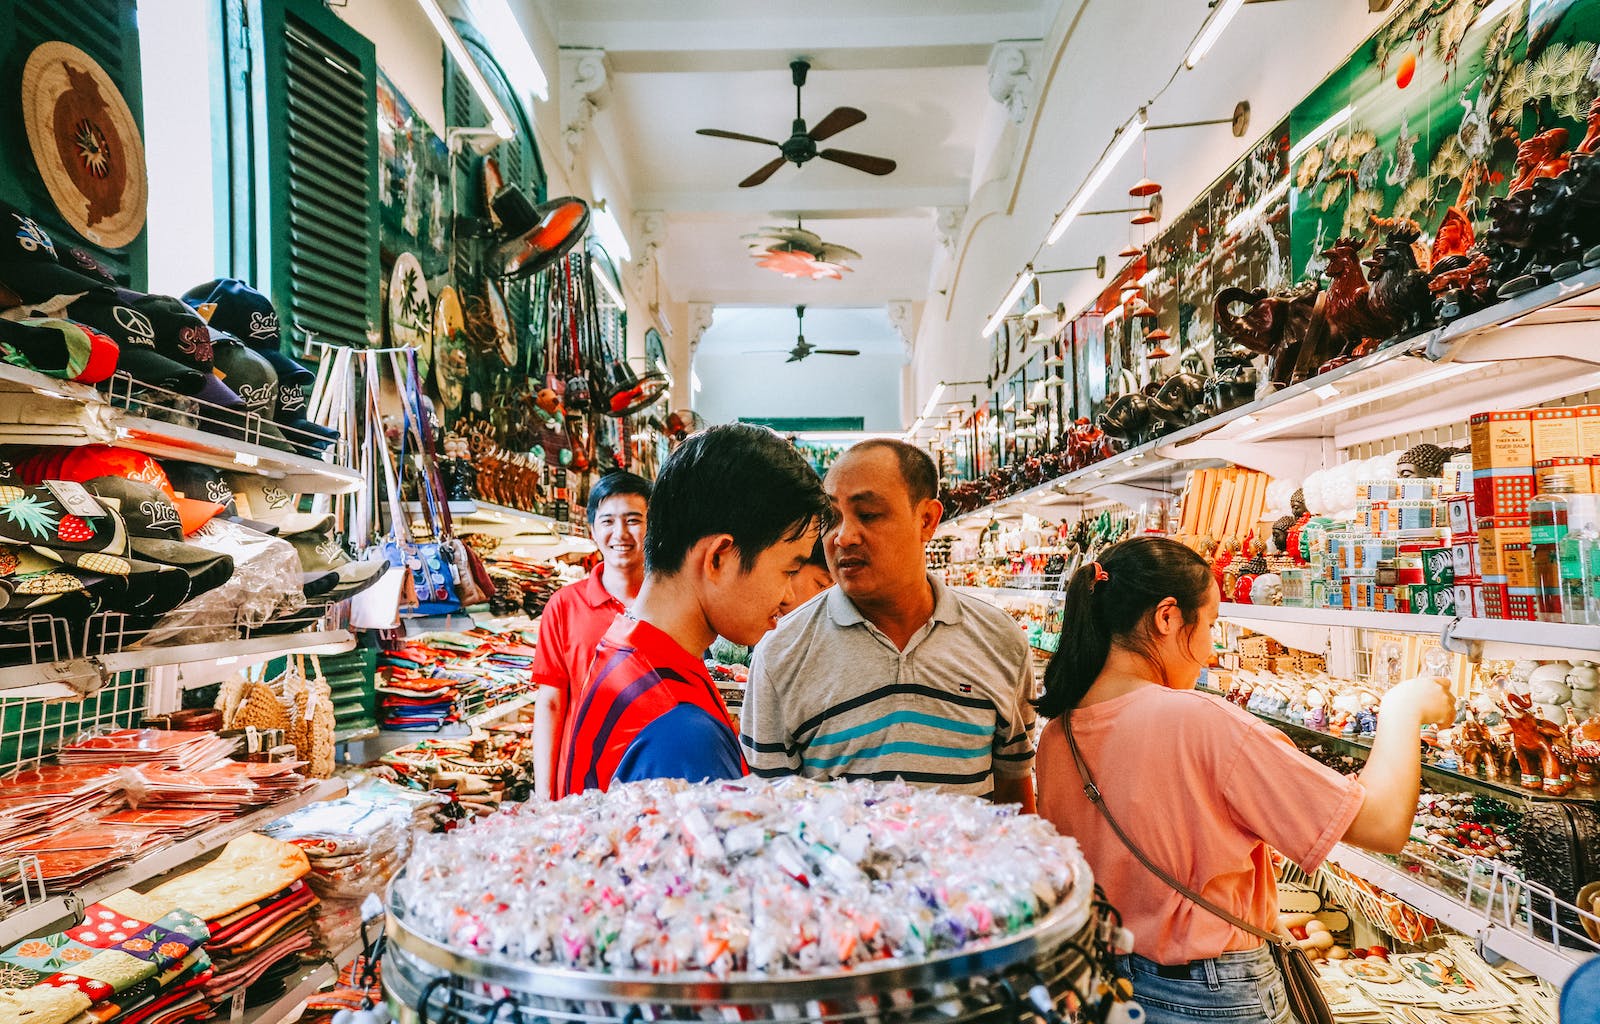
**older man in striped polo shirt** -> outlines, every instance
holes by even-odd
[[[1035,809],[1032,776],[1035,683],[1025,638],[1008,615],[986,602],[954,593],[926,571],[923,549],[940,522],[936,469],[925,452],[898,441],[870,440],[852,447],[830,469],[824,484],[839,523],[827,538],[828,561],[838,585],[786,615],[755,651],[742,719],[741,744],[752,773],[763,776],[798,774],[811,778],[895,778]]]

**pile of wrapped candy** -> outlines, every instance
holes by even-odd
[[[1043,820],[977,799],[916,790],[902,783],[814,782],[792,778],[690,785],[676,780],[656,780],[512,807],[445,836],[422,836],[395,890],[413,928],[470,956],[493,956],[600,972],[818,974],[889,959],[914,960],[1023,930],[1062,902],[1085,902],[1093,883],[1076,843]]]

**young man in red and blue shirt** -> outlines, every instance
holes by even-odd
[[[661,776],[699,781],[747,774],[731,719],[700,655],[720,635],[737,644],[753,645],[774,626],[829,514],[827,501],[816,473],[794,447],[765,427],[727,424],[692,435],[667,459],[655,481],[645,539],[645,581],[631,610],[618,617],[598,647],[587,680],[569,708],[554,796]]]

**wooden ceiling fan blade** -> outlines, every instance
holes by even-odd
[[[821,354],[845,356],[858,356],[861,354],[860,350],[826,349],[813,349],[813,354]]]
[[[837,107],[815,125],[808,133],[813,141],[820,141],[837,134],[866,120],[867,116],[863,111],[850,107]]]
[[[770,178],[785,162],[786,158],[781,155],[762,167],[739,183],[740,188],[754,187],[761,184]]]
[[[896,162],[890,159],[834,149],[823,149],[816,154],[821,158],[875,175],[886,175],[894,171],[897,166]]]
[[[699,129],[696,133],[702,135],[775,146],[782,145],[775,141],[746,134],[717,129]]]

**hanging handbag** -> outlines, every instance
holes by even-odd
[[[411,575],[417,598],[415,612],[420,615],[441,615],[459,611],[462,605],[456,589],[456,571],[449,554],[436,492],[421,441],[420,410],[416,402],[420,391],[412,373],[411,378],[402,370],[397,353],[390,353],[391,364],[401,399],[402,417],[402,443],[400,463],[402,470],[407,464],[407,451],[414,440],[418,453],[416,469],[420,477],[418,489],[419,506],[433,539],[421,542],[403,540],[399,525],[395,531],[395,543],[400,549]]]
[[[1186,899],[1242,931],[1260,938],[1266,943],[1283,978],[1291,1012],[1301,1024],[1334,1024],[1333,1014],[1319,984],[1315,969],[1303,950],[1290,939],[1254,925],[1220,907],[1180,882],[1175,877],[1153,863],[1122,829],[1110,812],[1074,737],[1070,712],[1063,719],[1064,730],[1073,757],[1083,783],[1083,791],[1124,846],[1148,871]]]
[[[356,595],[351,602],[350,622],[353,627],[380,630],[397,628],[400,607],[414,605],[416,598],[401,539],[405,518],[399,499],[399,486],[382,429],[378,397],[379,383],[377,353],[364,352],[362,362],[366,400],[366,443],[360,447],[360,468],[367,485],[352,525],[352,534],[371,541],[366,550],[367,555],[381,552],[391,565],[378,583]],[[383,491],[389,507],[391,527],[390,536],[378,536],[378,494]]]

